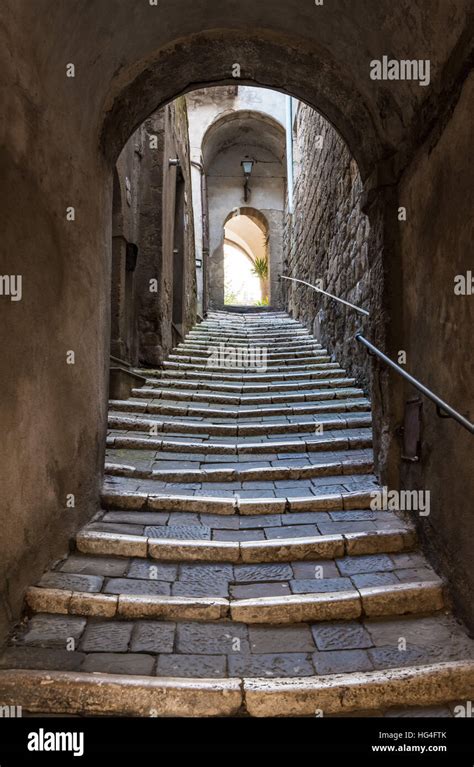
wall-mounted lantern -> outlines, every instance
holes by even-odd
[[[253,169],[254,161],[250,159],[246,158],[240,163],[243,169],[244,177],[244,199],[246,203],[249,199],[250,193],[249,182],[251,174]]]

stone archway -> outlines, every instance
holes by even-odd
[[[203,137],[202,148],[203,163],[207,181],[209,226],[210,230],[209,293],[211,306],[222,306],[224,301],[224,230],[226,222],[233,216],[247,216],[265,231],[265,236],[269,241],[269,284],[268,297],[272,305],[278,305],[280,300],[278,277],[283,262],[283,238],[286,183],[286,165],[285,132],[280,122],[271,115],[258,111],[240,110],[222,115],[212,123]],[[253,169],[250,181],[250,200],[246,204],[241,165],[241,161],[247,157],[252,159]]]
[[[233,268],[236,252],[244,257],[240,259],[240,268],[244,267],[245,274],[240,276],[236,283],[241,285],[240,292],[245,295],[245,281],[250,282],[252,300],[246,301],[237,293],[237,304],[249,305],[256,304],[263,305],[271,303],[271,297],[269,279],[271,258],[270,229],[267,220],[263,214],[256,209],[246,207],[232,211],[226,218],[223,228],[224,269],[224,284],[226,289],[235,294],[233,287],[233,281],[240,271],[236,264]],[[224,303],[229,304],[235,303],[229,297],[225,296]],[[261,271],[261,266],[264,262],[267,266],[266,274]]]

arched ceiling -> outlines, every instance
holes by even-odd
[[[212,84],[234,84],[234,64],[240,65],[239,84],[253,84],[282,90],[308,103],[332,122],[347,142],[365,179],[381,158],[388,158],[405,143],[405,152],[418,142],[440,108],[440,95],[449,93],[466,74],[464,63],[472,46],[472,0],[326,0],[322,7],[309,0],[219,0],[160,0],[155,7],[145,0],[67,0],[4,0],[2,11],[9,35],[3,48],[6,84],[13,82],[8,52],[15,49],[22,58],[21,85],[30,95],[30,108],[35,117],[28,122],[33,135],[23,137],[31,146],[36,140],[35,130],[57,133],[65,138],[78,128],[84,147],[93,152],[100,144],[109,164],[113,163],[128,137],[149,114],[181,93]],[[413,81],[372,81],[369,75],[371,61],[385,55],[398,59],[430,59],[432,72],[430,86],[424,87]],[[67,62],[75,63],[76,75],[73,82],[64,76]]]
[[[258,224],[246,215],[240,215],[230,218],[225,225],[225,238],[232,241],[245,252],[249,251],[252,258],[264,258],[266,255],[266,241],[264,233]]]
[[[285,132],[282,126],[274,119],[262,113],[244,110],[223,116],[211,125],[204,137],[202,145],[203,164],[206,169],[211,165],[218,153],[239,145],[249,146],[249,150],[261,148],[271,153],[277,161],[282,162],[285,156]]]

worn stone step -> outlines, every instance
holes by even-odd
[[[369,474],[373,473],[373,460],[361,458],[343,458],[338,461],[323,461],[309,465],[297,466],[286,465],[281,460],[281,466],[274,467],[255,463],[255,467],[249,468],[241,468],[237,462],[233,468],[164,469],[139,469],[133,466],[127,466],[113,465],[108,475],[118,476],[135,477],[169,483],[215,483],[261,481],[301,480],[334,475]]]
[[[444,607],[443,591],[441,582],[430,581],[425,583],[409,583],[360,589],[346,592],[340,591],[331,593],[294,595],[283,597],[267,597],[232,601],[230,605],[230,613],[233,620],[251,624],[297,624],[303,622],[352,620],[362,615],[384,617],[412,614],[436,612]]]
[[[352,387],[353,379],[335,379],[335,380],[321,382],[321,388],[315,388],[310,391],[306,391],[278,394],[244,395],[240,396],[236,395],[211,393],[212,392],[183,391],[175,389],[158,389],[145,387],[132,390],[132,396],[138,399],[163,400],[170,402],[187,402],[208,403],[226,405],[233,405],[237,407],[247,407],[251,405],[291,404],[308,403],[314,404],[322,400],[352,398],[363,398],[363,391]]]
[[[433,706],[453,701],[473,699],[474,691],[474,660],[463,660],[391,669],[320,676],[274,679],[253,677],[218,678],[214,679],[153,677],[115,674],[16,669],[0,671],[0,695],[3,705],[18,706],[31,713],[135,716],[228,717],[242,713],[255,717],[279,717],[347,714],[385,710],[397,707]]]
[[[236,514],[245,515],[254,515],[293,512],[332,511],[362,509],[370,509],[373,497],[370,491],[311,495],[296,497],[263,498],[241,498],[236,494],[216,496],[153,493],[107,489],[100,494],[103,508],[108,510],[155,511],[176,511],[230,515]]]
[[[116,595],[33,587],[29,587],[26,596],[26,602],[31,612],[65,615],[75,615],[108,619],[115,618],[127,620],[149,619],[178,621],[212,621],[230,617],[230,603],[228,599],[216,597],[182,597],[146,595],[129,593]]]
[[[331,373],[327,375],[320,375],[325,372],[320,365],[315,365],[313,371],[306,371],[293,375],[288,375],[284,373],[265,373],[249,371],[247,375],[230,373],[222,370],[212,372],[207,369],[200,372],[191,369],[183,371],[179,370],[163,370],[159,380],[166,386],[170,386],[169,381],[182,380],[184,384],[188,382],[194,382],[227,383],[237,385],[243,385],[246,380],[247,385],[261,384],[274,385],[293,383],[295,392],[298,388],[298,384],[303,382],[314,383],[316,388],[322,379],[332,377]]]
[[[347,378],[343,370],[335,369],[316,374],[312,380],[303,380],[295,384],[295,382],[273,380],[266,382],[245,383],[241,382],[219,381],[215,379],[206,380],[183,378],[166,378],[146,377],[145,391],[148,387],[161,389],[170,387],[174,389],[184,389],[227,393],[244,395],[244,394],[293,391],[297,388],[298,391],[314,389],[317,384],[323,385],[329,385],[329,380],[348,382],[354,383],[354,379]],[[340,383],[334,385],[349,385]]]
[[[424,614],[436,612],[444,607],[442,582],[429,581],[356,589],[345,591],[233,600],[215,597],[200,598],[145,595],[129,593],[114,595],[96,594],[67,590],[31,587],[26,594],[26,602],[31,612],[61,615],[75,615],[108,619],[139,620],[147,619],[173,621],[212,621],[226,619],[247,624],[268,624],[275,625],[325,621],[353,620],[362,616],[373,617],[391,617],[412,614]]]
[[[285,331],[261,334],[256,332],[251,332],[243,334],[221,333],[206,333],[191,335],[186,339],[191,343],[196,343],[202,345],[215,345],[224,344],[230,346],[248,346],[273,347],[277,345],[284,346],[294,344],[302,345],[306,343],[314,345],[314,340],[308,334],[304,334],[296,331]]]
[[[244,357],[247,352],[251,356],[257,351],[262,351],[262,348],[255,345],[235,347],[222,344],[205,346],[189,344],[183,344],[172,351],[170,358],[174,359],[178,358],[187,360],[198,359],[208,359],[211,355],[220,354],[228,354],[236,352]],[[265,358],[269,360],[281,360],[285,361],[313,357],[313,352],[319,352],[323,348],[319,345],[315,344],[302,349],[277,351],[265,348],[264,353]]]
[[[191,394],[198,391],[204,396],[208,393],[212,396],[215,392],[220,397],[229,395],[240,398],[250,395],[262,395],[267,396],[273,394],[279,395],[287,393],[291,395],[302,392],[317,391],[321,388],[346,387],[354,386],[355,379],[346,377],[342,371],[330,371],[329,374],[325,372],[311,380],[298,382],[279,381],[273,382],[256,382],[244,385],[240,383],[226,382],[221,382],[214,380],[200,382],[194,379],[148,378],[144,387],[133,391],[141,391],[146,393],[166,390],[170,391],[183,390]]]
[[[227,367],[217,364],[189,363],[169,360],[163,362],[163,369],[172,370],[176,370],[211,371],[220,372],[228,370],[243,374],[259,369],[259,366],[254,367],[250,366],[235,366]],[[286,365],[276,364],[266,364],[265,369],[274,372],[283,373],[304,372],[310,370],[317,370],[317,362],[330,362],[330,358],[326,355],[321,354],[311,361],[304,364],[296,363]]]
[[[314,716],[316,711],[320,715],[351,713],[384,709],[399,706],[431,706],[449,701],[473,699],[474,691],[474,661],[466,660],[403,668],[394,668],[378,671],[340,674],[332,676],[288,679],[244,679],[244,695],[246,711],[252,716],[271,717]]]
[[[231,327],[205,327],[199,326],[188,333],[187,338],[203,338],[207,339],[211,337],[219,338],[255,338],[256,332],[259,338],[263,337],[280,338],[286,337],[290,338],[299,337],[310,337],[309,331],[301,326],[297,324],[289,326],[284,324],[279,326],[273,323],[271,326],[266,328],[260,325],[256,328],[238,329]]]
[[[215,423],[209,420],[191,421],[165,420],[158,420],[152,417],[148,418],[111,411],[108,417],[109,429],[145,432],[181,434],[205,434],[210,436],[235,437],[276,435],[299,434],[314,434],[317,427],[322,426],[324,434],[330,431],[342,431],[347,429],[366,428],[371,426],[372,420],[371,414],[354,414],[354,417],[332,416],[323,415],[319,421],[301,421],[278,423],[267,422],[263,423],[225,424]]]
[[[342,534],[322,535],[310,537],[249,541],[227,541],[161,538],[138,535],[102,532],[85,527],[76,537],[76,544],[78,551],[87,554],[148,558],[168,562],[220,562],[265,563],[312,560],[369,554],[411,551],[415,545],[416,537],[413,530],[405,528]]]
[[[108,447],[131,449],[143,449],[191,454],[203,454],[236,456],[250,454],[309,453],[313,452],[370,448],[372,444],[371,430],[357,430],[356,434],[345,434],[341,429],[334,434],[329,430],[321,436],[311,436],[311,438],[289,439],[283,440],[241,441],[230,444],[224,444],[207,440],[194,442],[189,440],[181,442],[153,436],[142,437],[138,436],[126,436],[118,435],[113,432],[107,438]],[[114,473],[107,463],[105,469],[106,473]]]
[[[319,350],[296,357],[270,357],[264,353],[255,354],[250,350],[238,350],[233,348],[220,354],[200,355],[192,355],[170,354],[167,359],[168,367],[175,362],[181,366],[185,364],[199,367],[204,366],[212,369],[216,367],[223,370],[244,369],[260,369],[264,370],[300,368],[304,365],[311,365],[329,356],[325,350]]]
[[[65,714],[78,713],[92,715],[205,717],[237,715],[242,703],[241,681],[237,679],[189,679],[128,676],[119,674],[75,673],[69,672],[12,670],[0,672],[0,697],[3,705],[17,705],[30,712]]]
[[[272,341],[271,347],[272,353],[281,353],[306,352],[314,350],[324,350],[323,346],[310,337],[298,337]],[[191,338],[176,347],[173,351],[179,352],[181,349],[201,350],[205,352],[210,348],[215,349],[219,349],[221,344],[230,345],[229,341],[211,339],[206,342],[204,339]],[[243,349],[249,349],[260,348],[259,339],[256,334],[246,339],[233,340],[232,348]]]
[[[275,341],[272,345],[272,351],[278,350],[285,351],[295,349],[321,349],[324,347],[316,339],[311,336],[292,336]],[[219,345],[223,341],[220,339],[216,341],[206,342],[203,335],[199,338],[188,335],[175,349],[198,346],[202,348],[207,348],[210,344]],[[236,340],[234,346],[247,346],[249,347],[258,346],[260,334],[257,331],[246,338]]]
[[[225,359],[226,355],[230,357],[240,357],[244,360],[253,357],[257,360],[272,360],[277,364],[285,363],[294,364],[299,362],[303,358],[310,357],[313,363],[320,362],[320,357],[327,357],[331,354],[324,348],[320,346],[312,346],[308,344],[295,346],[292,351],[288,351],[286,347],[280,347],[275,344],[263,347],[256,344],[236,344],[231,346],[222,344],[212,345],[193,344],[185,347],[177,347],[173,353],[178,361],[185,361],[181,358],[190,357],[195,358],[201,363],[207,363],[210,357]]]
[[[370,402],[310,332],[283,312],[230,312],[214,311],[178,345],[160,369],[136,369],[148,381],[127,400],[110,401],[107,463],[101,511],[76,535],[75,548],[26,592],[29,619],[18,627],[0,660],[0,701],[34,713],[170,716],[314,716],[386,711],[387,707],[441,704],[474,695],[473,643],[446,609],[442,582],[417,549],[416,531],[392,512],[373,511],[374,494],[381,490],[372,472]],[[240,367],[227,367],[229,347]],[[265,365],[248,368],[249,359]],[[74,651],[64,649],[73,638]],[[400,637],[407,638],[402,652]]]
[[[320,374],[339,368],[338,363],[325,362],[312,364],[311,368],[290,374],[285,372],[253,372],[249,369],[245,373],[232,372],[220,369],[216,371],[211,371],[206,368],[196,371],[192,369],[180,370],[174,369],[157,371],[136,369],[143,377],[156,373],[160,380],[172,380],[181,379],[185,381],[214,381],[219,383],[224,382],[239,384],[266,383],[292,383],[297,384],[303,381],[319,380],[323,376]]]
[[[163,402],[143,399],[127,400],[109,400],[109,407],[111,411],[117,410],[135,413],[144,413],[177,416],[203,417],[236,420],[255,418],[264,418],[268,416],[294,416],[324,413],[352,413],[361,412],[365,413],[370,410],[370,405],[364,397],[358,397],[350,399],[335,397],[332,390],[332,399],[321,400],[316,403],[307,403],[296,405],[275,405],[256,408],[252,407],[236,407],[207,408],[202,405],[170,404]]]

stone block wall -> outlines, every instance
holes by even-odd
[[[345,144],[333,127],[319,114],[304,104],[300,104],[295,118],[294,129],[295,182],[293,214],[286,214],[284,274],[310,282],[335,295],[370,311],[372,300],[369,261],[369,220],[361,211],[362,184],[357,165]],[[336,359],[368,390],[369,384],[369,364],[366,354],[353,337],[358,328],[367,329],[367,318],[307,287],[283,280],[282,286],[288,311],[307,326]]]
[[[159,293],[150,291],[150,280],[159,280],[162,258],[162,217],[165,114],[164,110],[159,110],[150,117],[141,128],[144,133],[144,154],[139,183],[139,233],[138,242],[139,254],[135,279],[137,355],[137,361],[140,365],[151,366],[159,364],[162,357],[160,306]]]
[[[196,286],[193,220],[189,148],[186,103],[184,97],[151,115],[130,138],[122,150],[116,166],[116,194],[113,229],[112,312],[112,334],[111,353],[135,365],[158,366],[175,343],[172,326],[173,286],[173,250],[175,242],[175,210],[176,168],[169,165],[169,159],[178,158],[185,186],[183,227],[184,259],[184,291],[183,325],[186,333],[194,323],[196,315]],[[136,265],[132,272],[126,266],[126,246],[137,246]]]
[[[197,292],[196,279],[196,262],[191,174],[191,158],[187,106],[185,97],[179,97],[168,108],[170,119],[170,125],[180,163],[181,168],[184,179],[184,230],[183,234],[184,254],[184,284],[183,323],[182,331],[185,335],[196,322],[196,296]]]

